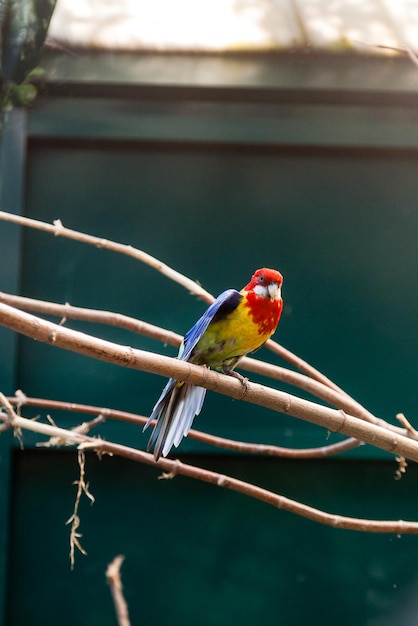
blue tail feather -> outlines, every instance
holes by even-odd
[[[166,456],[173,445],[178,446],[182,438],[188,434],[195,416],[199,414],[205,398],[206,389],[185,383],[178,384],[172,377],[167,383],[146,424],[144,430],[150,426],[152,420],[157,419],[146,450],[150,450],[155,445],[154,454],[156,461],[161,456]],[[178,359],[185,361],[192,360],[193,350],[213,320],[229,313],[236,308],[243,295],[232,288],[222,292],[185,336],[178,353]]]
[[[154,446],[154,456],[157,461],[162,456],[167,456],[173,445],[177,447],[190,430],[195,416],[199,414],[203,405],[206,389],[185,383],[177,387],[174,380],[170,379],[155,406],[152,413],[145,426],[144,430],[148,427],[153,419],[157,419],[147,447],[148,452]]]

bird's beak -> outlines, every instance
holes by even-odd
[[[271,283],[268,287],[268,291],[271,301],[277,301],[277,300],[281,299],[281,287],[277,284],[279,283]]]

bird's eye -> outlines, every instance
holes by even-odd
[[[259,282],[264,282],[265,278],[264,275],[260,275],[259,278]]]

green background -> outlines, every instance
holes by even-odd
[[[89,555],[76,555],[75,571],[70,571],[68,560],[68,526],[63,525],[72,512],[76,488],[70,483],[79,477],[75,452],[27,452],[15,454],[14,471],[17,490],[13,507],[8,624],[55,624],[58,613],[61,626],[116,623],[104,573],[108,564],[116,554],[125,554],[122,576],[132,624],[201,624],[205,626],[242,623],[251,624],[266,620],[271,624],[375,625],[415,624],[416,598],[416,536],[371,535],[323,527],[232,492],[178,477],[173,480],[156,480],[158,471],[126,461],[105,457],[100,461],[89,455],[86,465],[86,478],[97,501],[91,506],[85,497],[80,509],[82,542]],[[393,480],[394,466],[380,462],[319,461],[297,462],[243,458],[192,456],[186,459],[278,490],[283,494],[338,513],[389,518],[395,513],[406,518],[417,518],[417,505],[411,497],[418,483],[416,466],[400,482]]]
[[[229,287],[241,288],[258,266],[273,266],[283,272],[285,309],[275,339],[322,370],[378,416],[393,421],[400,410],[413,420],[416,411],[417,349],[417,228],[418,104],[408,64],[332,57],[239,57],[235,59],[146,57],[138,58],[65,56],[46,58],[47,81],[41,96],[27,115],[15,110],[2,141],[3,196],[9,209],[49,222],[60,218],[65,226],[136,246],[189,275],[215,294]],[[69,571],[67,518],[72,514],[78,470],[75,452],[35,450],[36,437],[25,433],[25,451],[19,451],[8,434],[1,437],[3,580],[6,624],[62,624],[115,624],[115,618],[104,576],[107,563],[118,553],[126,554],[123,576],[133,623],[214,624],[272,622],[382,626],[414,622],[416,538],[370,535],[324,528],[232,493],[181,478],[158,482],[158,471],[118,459],[87,457],[87,477],[97,502],[81,506],[82,542],[89,556],[77,556],[75,571]],[[17,254],[10,266],[0,265],[0,290],[15,289],[26,296],[121,312],[184,333],[204,310],[203,304],[156,272],[128,258],[35,231],[6,227],[0,222],[0,236]],[[229,473],[332,512],[381,519],[418,519],[416,467],[411,465],[402,481],[394,481],[395,459],[366,446],[338,460],[297,462],[230,456],[185,439],[180,448],[182,459]],[[158,377],[89,360],[6,332],[1,334],[5,392],[21,388],[29,395],[108,406],[148,415],[165,381]],[[297,447],[321,445],[338,439],[320,428],[210,393],[196,427],[224,436]],[[125,344],[169,354],[175,350],[118,329],[68,322],[70,326]],[[134,446],[145,447],[147,438],[138,428],[109,421],[95,433]],[[58,425],[74,426],[80,417],[52,412]],[[13,162],[15,178],[4,176],[5,164]],[[284,364],[264,350],[256,356]],[[233,76],[251,76],[237,86]]]

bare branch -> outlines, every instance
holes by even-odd
[[[160,328],[119,314],[49,303],[47,314],[61,315],[61,324],[57,325],[0,303],[0,323],[11,329],[46,343],[119,365],[181,379],[226,395],[253,403],[309,421],[332,431],[350,435],[351,439],[329,446],[307,450],[290,450],[273,446],[249,444],[219,438],[194,431],[190,434],[203,441],[241,451],[286,456],[314,456],[330,454],[366,442],[398,455],[398,476],[406,470],[406,458],[418,461],[418,434],[406,420],[401,420],[406,430],[390,425],[374,416],[331,381],[301,359],[273,341],[267,342],[269,348],[307,374],[310,378],[269,364],[246,358],[242,362],[244,368],[298,386],[344,410],[334,410],[261,385],[248,383],[246,390],[236,380],[188,363],[105,341],[62,327],[68,317],[108,323],[151,336],[166,343],[179,344],[180,336]],[[73,567],[75,547],[85,553],[80,544],[78,507],[82,493],[94,500],[85,481],[84,450],[91,448],[99,454],[115,454],[161,468],[165,477],[173,477],[180,474],[236,491],[318,522],[338,527],[369,532],[418,533],[418,522],[364,520],[333,515],[288,499],[278,494],[228,476],[168,459],[160,459],[157,464],[151,454],[85,435],[89,428],[105,417],[118,415],[118,419],[124,419],[129,415],[104,409],[92,421],[70,430],[59,428],[54,424],[45,424],[20,417],[6,398],[0,393],[0,403],[5,409],[0,415],[4,426],[14,428],[16,432],[25,428],[50,437],[48,445],[67,445],[73,443],[78,446],[80,473],[74,510],[71,517],[70,558]],[[52,225],[0,211],[0,219],[30,227],[130,256],[150,266],[207,302],[213,302],[213,297],[196,283],[153,257],[131,246],[117,243],[65,228],[58,219]],[[46,303],[21,298],[15,305],[40,311]],[[16,398],[16,406],[22,406],[25,402],[22,396]],[[141,416],[135,416],[127,421],[146,420]],[[119,570],[121,561],[114,566]],[[5,293],[0,295],[4,302]]]
[[[60,220],[55,220],[53,225],[34,219],[29,218],[2,211],[0,211],[0,219],[6,221],[50,233],[56,236],[64,237],[114,252],[120,253],[131,257],[149,266],[185,288],[191,293],[203,300],[209,303],[213,301],[213,296],[194,281],[186,277],[154,257],[144,252],[129,245],[117,243],[104,238],[97,237],[64,227]]]
[[[56,220],[53,225],[44,222],[5,212],[0,210],[0,219],[54,234],[54,235],[67,237],[74,240],[130,256],[150,266],[184,287],[192,294],[209,303],[213,303],[214,297],[197,283],[186,277],[165,264],[144,252],[133,247],[93,236],[70,229],[64,228],[60,220]],[[344,395],[349,396],[329,379],[305,361],[271,339],[266,342],[266,347],[283,358],[310,377]]]
[[[179,346],[182,340],[182,336],[173,332],[119,313],[85,308],[70,305],[69,303],[59,304],[0,292],[0,301],[20,309],[60,317],[64,320],[71,319],[110,325],[128,330],[146,336],[153,338],[169,345]],[[308,376],[347,398],[351,398],[344,391],[306,362],[273,340],[269,340],[266,345],[271,351],[290,363]],[[257,371],[248,367],[249,371]],[[241,366],[245,361],[241,361]]]
[[[158,340],[164,344],[178,346],[183,338],[176,333],[123,314],[107,311],[79,307],[70,305],[69,303],[59,304],[0,292],[0,302],[4,303],[22,310],[35,312],[62,318],[61,325],[69,319],[109,325],[127,330],[145,336]]]
[[[335,443],[319,447],[300,449],[264,444],[251,443],[228,439],[205,433],[193,429],[189,431],[188,437],[216,447],[247,454],[256,454],[282,458],[303,459],[321,458],[336,455],[362,445],[358,440],[351,438]],[[12,405],[21,406],[32,406],[96,415],[97,419],[87,423],[95,424],[96,420],[109,419],[115,419],[143,426],[148,421],[148,417],[118,410],[74,403],[28,397],[19,390],[14,397],[8,399]],[[72,431],[80,432],[79,427]],[[50,440],[55,443],[56,439]],[[48,446],[52,444],[47,441]]]
[[[263,488],[227,475],[187,464],[172,459],[160,458],[157,463],[151,454],[119,444],[98,439],[80,433],[59,428],[51,425],[33,421],[19,416],[15,412],[11,417],[7,412],[0,413],[0,420],[10,420],[12,426],[30,430],[49,437],[61,437],[73,440],[80,450],[93,449],[99,454],[108,454],[120,456],[134,461],[157,467],[170,476],[182,475],[228,489],[259,500],[283,510],[296,514],[316,522],[331,526],[335,528],[341,528],[364,532],[406,534],[418,534],[418,522],[399,520],[390,521],[386,520],[371,520],[335,515],[303,504]],[[5,397],[0,395],[0,405],[4,403]]]
[[[401,432],[401,429],[391,425],[376,417],[365,408],[349,396],[343,392],[341,393],[319,381],[294,371],[264,362],[254,358],[245,357],[240,362],[239,367],[243,369],[275,379],[303,390],[335,407],[345,410],[348,413],[370,422],[390,428],[397,432]]]
[[[272,350],[294,364],[300,370],[305,369],[310,376],[305,376],[291,370],[264,362],[257,359],[246,357],[240,361],[240,368],[255,373],[281,381],[301,389],[324,401],[353,415],[377,424],[384,425],[370,412],[326,378],[319,374],[316,370],[284,348],[271,340],[270,346]],[[153,325],[117,313],[79,308],[67,304],[63,305],[10,295],[0,292],[0,301],[20,309],[55,315],[60,317],[114,325],[161,341],[165,344],[178,346],[182,339],[180,335]],[[401,433],[399,428],[385,424],[389,428]]]
[[[190,363],[112,343],[80,332],[68,329],[0,303],[0,324],[37,340],[111,363],[185,381],[232,397],[237,400],[243,400],[317,424],[333,432],[339,432],[398,455],[418,461],[418,442],[380,426],[363,421],[340,410],[331,409],[280,391],[254,383],[248,383],[245,389],[238,380]]]
[[[124,556],[117,556],[108,566],[106,572],[106,578],[111,590],[117,618],[119,626],[130,626],[130,622],[127,603],[124,597],[120,573],[120,569],[124,559]]]
[[[279,356],[291,364],[309,377],[325,386],[330,388],[339,394],[351,400],[353,399],[343,390],[323,374],[304,360],[282,346],[275,341],[271,339],[266,342],[265,346],[271,351]]]

